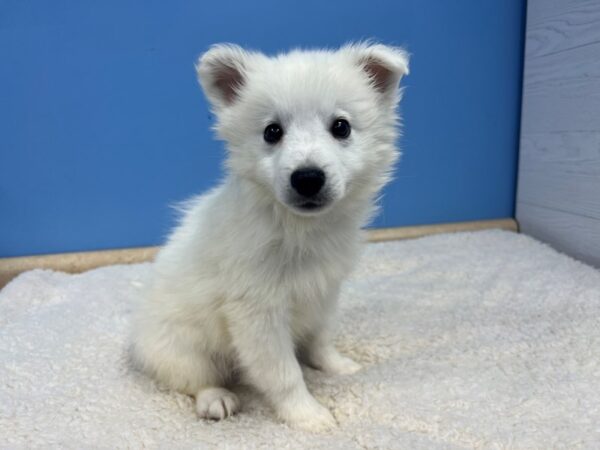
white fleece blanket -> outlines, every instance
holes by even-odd
[[[0,292],[0,448],[40,447],[95,448],[321,448],[326,449],[389,448],[600,448],[600,273],[522,235],[498,231],[433,236],[416,240],[369,245],[360,266],[342,292],[337,347],[363,364],[365,369],[351,376],[333,378],[307,368],[304,375],[313,394],[332,410],[340,426],[330,433],[314,434],[293,430],[276,422],[258,395],[247,388],[238,389],[244,403],[240,414],[223,422],[197,421],[190,397],[158,390],[152,382],[128,368],[126,342],[131,305],[151,264],[105,267],[76,276],[39,269],[21,275]]]

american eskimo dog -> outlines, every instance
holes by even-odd
[[[181,222],[157,257],[145,297],[134,314],[132,347],[134,359],[142,370],[170,388],[195,396],[198,416],[220,420],[238,411],[239,399],[227,387],[240,378],[264,395],[280,419],[291,425],[310,430],[324,430],[336,424],[330,412],[311,395],[304,381],[299,360],[330,374],[350,374],[360,369],[359,364],[337,352],[333,345],[330,330],[340,285],[357,261],[363,238],[361,228],[371,217],[378,192],[388,180],[397,155],[397,104],[400,99],[399,81],[408,71],[408,58],[403,49],[370,43],[357,43],[335,50],[295,51],[270,57],[229,44],[215,45],[198,59],[198,78],[217,118],[215,130],[227,146],[226,177],[217,188],[188,202]]]

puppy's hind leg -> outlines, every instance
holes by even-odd
[[[207,365],[213,373],[218,375],[218,381],[212,384],[207,384],[199,388],[195,396],[196,400],[196,412],[200,418],[217,420],[221,420],[234,414],[239,410],[240,403],[238,398],[234,393],[223,387],[228,381],[231,382],[234,377],[231,362],[219,355],[213,355]],[[211,377],[205,377],[207,380]]]
[[[229,376],[222,367],[218,367],[211,355],[183,339],[182,336],[174,337],[172,333],[166,342],[160,342],[154,339],[146,340],[141,347],[139,340],[134,347],[133,352],[135,361],[140,368],[161,383],[172,389],[195,397],[196,403],[196,412],[200,418],[220,420],[234,414],[239,408],[239,401],[236,395],[223,387]]]
[[[221,420],[234,414],[239,410],[239,401],[237,397],[233,392],[221,387],[207,387],[201,389],[196,395],[196,412],[200,418],[217,420]]]

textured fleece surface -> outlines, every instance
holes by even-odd
[[[408,448],[600,448],[600,273],[525,236],[498,231],[433,236],[416,240],[368,245],[360,266],[343,288],[336,342],[341,351],[364,364],[364,369],[353,376],[331,377],[306,368],[305,377],[312,393],[332,410],[340,426],[329,433],[315,434],[293,430],[277,422],[258,396],[248,388],[238,388],[244,405],[236,417],[222,422],[197,421],[191,397],[160,390],[149,380],[129,369],[126,348],[128,324],[132,303],[151,264],[105,267],[76,276],[39,269],[21,275],[0,292],[0,447],[205,448]]]

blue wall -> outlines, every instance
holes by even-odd
[[[192,70],[195,58],[213,42],[230,41],[272,53],[295,46],[336,46],[350,40],[373,37],[385,43],[404,44],[413,55],[410,76],[405,79],[403,158],[394,183],[385,192],[383,211],[374,226],[387,226],[511,217],[514,207],[523,36],[524,0],[409,0],[328,2],[313,0],[283,2],[274,0],[205,2],[201,1],[47,1],[4,0],[0,5],[0,256],[7,256],[160,244],[175,219],[168,205],[208,188],[219,179],[223,149],[208,130],[213,122]]]

